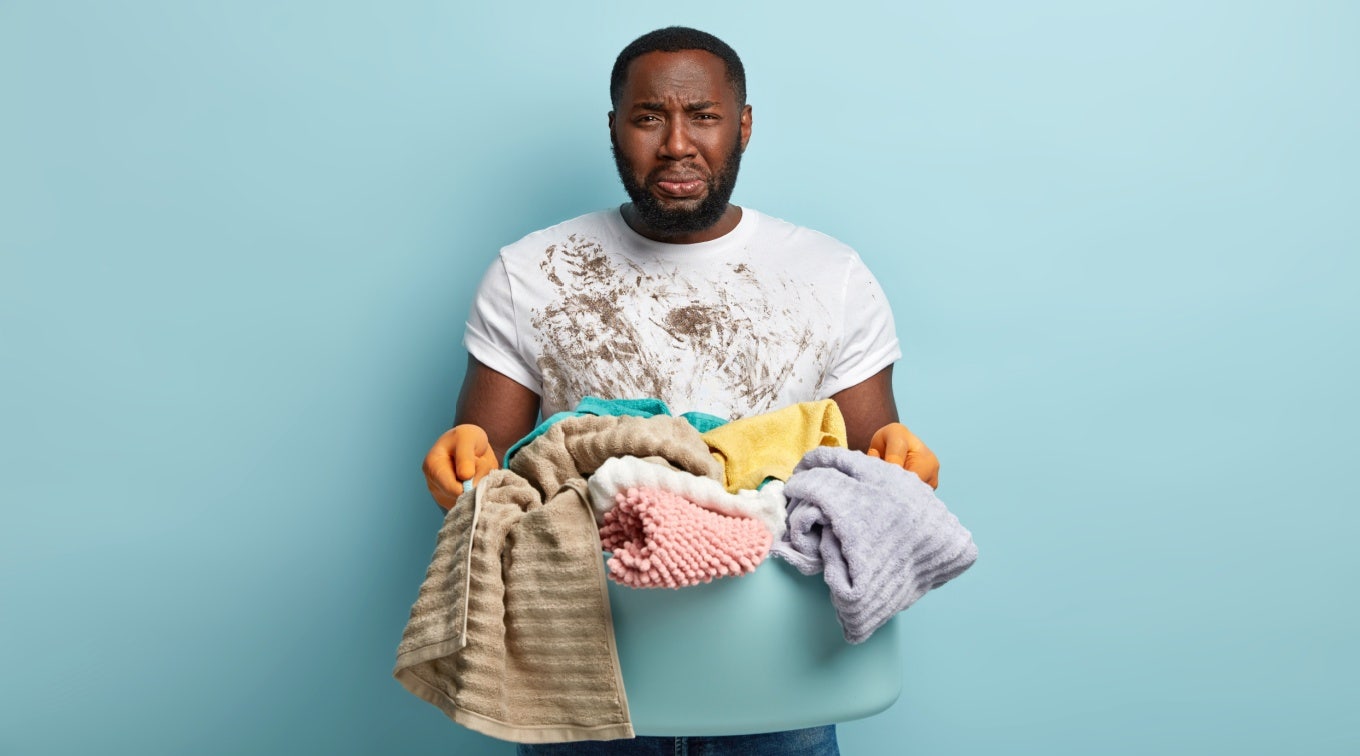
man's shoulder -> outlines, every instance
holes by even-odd
[[[518,240],[502,248],[501,253],[503,257],[541,256],[550,246],[566,244],[599,243],[607,236],[613,233],[615,221],[618,213],[617,209],[604,209],[584,214],[527,234]]]
[[[804,226],[749,208],[744,209],[749,212],[754,213],[759,224],[757,238],[760,244],[774,248],[786,255],[795,250],[826,260],[830,259],[859,260],[859,255],[851,246],[826,233]]]

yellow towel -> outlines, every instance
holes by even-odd
[[[702,434],[713,456],[724,468],[724,485],[729,492],[757,488],[768,478],[787,480],[804,454],[818,446],[848,447],[847,436],[843,416],[833,400],[800,403],[767,413],[736,420]]]

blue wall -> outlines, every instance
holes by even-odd
[[[578,13],[551,2],[504,2],[459,11],[452,2],[0,2],[0,498],[0,754],[506,753],[504,746],[456,727],[389,678],[395,649],[440,522],[418,471],[423,451],[451,419],[464,360],[459,341],[472,287],[497,248],[536,227],[621,201],[605,137],[606,75],[615,52],[641,31],[679,21],[725,36],[746,58],[756,125],[735,199],[856,245],[892,296],[907,355],[895,375],[905,418],[943,457],[942,496],[975,534],[982,556],[974,570],[908,612],[905,696],[886,714],[841,728],[851,754],[1357,753],[1360,734],[1353,725],[1360,617],[1348,596],[1360,571],[1357,412],[1360,267],[1360,10],[1345,2],[768,3],[600,4]]]

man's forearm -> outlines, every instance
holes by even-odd
[[[849,448],[860,451],[867,451],[874,435],[879,429],[899,419],[892,387],[892,365],[889,366],[857,385],[841,391],[831,397],[837,404],[845,421]]]

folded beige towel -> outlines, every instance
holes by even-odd
[[[545,433],[523,448],[510,461],[509,468],[528,479],[546,496],[553,495],[568,479],[589,477],[608,459],[627,455],[642,458],[655,457],[654,461],[664,461],[674,468],[719,481],[723,480],[723,466],[711,454],[703,438],[686,420],[677,417],[581,416],[562,420],[550,427]]]
[[[613,456],[630,454],[718,480],[723,471],[696,430],[683,419],[663,416],[649,418],[584,416],[560,421],[513,456],[509,470],[493,471],[451,509],[439,533],[434,555],[400,643],[394,676],[412,693],[435,705],[460,724],[493,737],[525,743],[633,738],[615,644],[599,536],[584,478]]]

